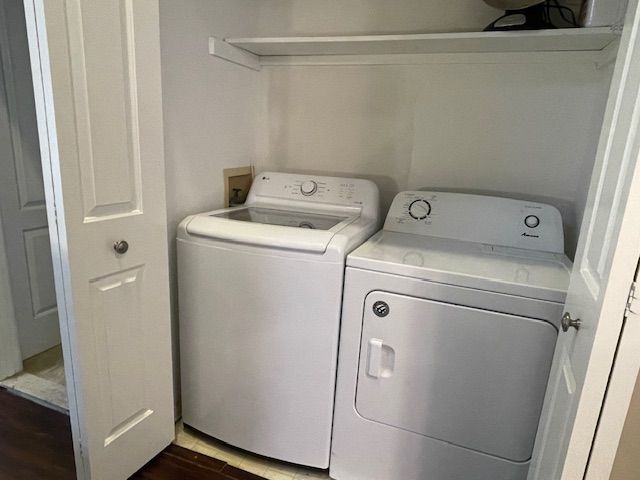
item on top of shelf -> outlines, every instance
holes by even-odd
[[[485,28],[485,31],[535,30],[556,28],[551,18],[551,12],[556,11],[564,21],[570,25],[577,26],[574,12],[569,7],[561,5],[557,0],[484,0],[488,5],[505,11],[505,14],[495,20]]]
[[[624,17],[627,7],[628,0],[586,0],[583,4],[580,16],[580,25],[584,27],[613,26],[620,25],[624,22]]]

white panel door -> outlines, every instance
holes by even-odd
[[[529,478],[537,480],[583,479],[623,321],[626,303],[640,250],[640,173],[638,167],[640,144],[638,129],[640,118],[640,13],[637,0],[632,0],[630,4],[614,74],[578,246],[564,312],[581,321],[580,330],[570,327],[566,333],[560,332],[542,420]]]
[[[60,343],[60,338],[43,183],[29,55],[22,0],[3,0],[0,4],[0,170],[0,216],[3,223],[4,239],[8,265],[10,284],[22,358],[28,358]]]
[[[158,0],[25,0],[47,199],[50,224],[67,380],[70,390],[70,410],[79,479],[125,479],[171,442],[174,435],[166,221],[160,68]],[[129,250],[115,251],[115,242],[127,241]]]

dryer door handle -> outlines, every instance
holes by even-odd
[[[377,378],[381,377],[382,359],[383,341],[379,339],[373,338],[369,340],[369,350],[368,361],[367,374],[372,377]]]

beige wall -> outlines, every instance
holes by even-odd
[[[304,172],[323,172],[369,178],[379,183],[385,207],[399,190],[423,187],[503,194],[518,198],[549,202],[559,208],[565,221],[568,253],[573,255],[604,109],[609,73],[590,64],[553,64],[532,65],[510,64],[432,64],[410,66],[268,67],[268,157],[258,161],[258,169],[294,170]]]
[[[379,183],[385,208],[399,190],[424,187],[499,194],[551,203],[560,209],[565,223],[568,255],[574,254],[607,96],[611,67],[598,70],[593,63],[575,64],[568,59],[564,63],[451,63],[420,65],[267,67],[266,96],[267,137],[266,156],[257,158],[257,168],[367,177]],[[361,34],[411,32],[478,31],[501,13],[478,0],[451,2],[444,0],[330,0],[323,2],[308,0],[261,0],[257,35]]]
[[[614,465],[610,480],[633,480],[640,479],[640,377],[638,377],[622,435],[616,456]]]
[[[261,0],[259,7],[259,34],[265,36],[367,34],[444,32],[451,31],[476,31],[480,30],[502,13],[480,0],[394,0]]]
[[[469,31],[480,31],[493,20],[502,15],[503,11],[492,8],[480,0],[296,0],[260,0],[259,5],[259,30],[252,33],[258,36],[372,34],[454,32]],[[584,0],[563,0],[562,3],[578,11]]]
[[[257,155],[260,107],[259,74],[210,56],[208,52],[208,37],[239,35],[255,29],[252,25],[257,9],[256,0],[160,0],[160,14],[166,178],[166,194],[170,259],[170,269],[176,390],[176,401],[179,402],[179,391],[176,264],[175,253],[175,234],[178,223],[189,214],[217,208],[223,206],[223,168],[252,164]]]

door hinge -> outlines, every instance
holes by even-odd
[[[637,284],[634,280],[631,285],[627,302],[625,310],[625,317],[629,317],[631,314],[636,315],[638,314],[638,307],[639,299],[636,295]]]

